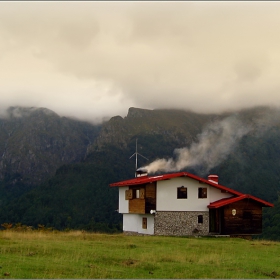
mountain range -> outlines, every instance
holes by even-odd
[[[264,209],[264,237],[277,239],[280,231],[280,222],[274,217],[279,217],[280,211],[278,198],[280,189],[280,112],[278,108],[258,107],[217,114],[202,114],[189,111],[169,109],[151,110],[130,107],[126,117],[114,116],[110,120],[98,125],[60,116],[51,110],[44,108],[10,107],[0,118],[0,223],[19,223],[35,227],[42,225],[62,230],[72,228],[99,231],[116,232],[121,230],[122,216],[117,212],[118,204],[118,189],[109,188],[109,183],[134,177],[135,168],[144,167],[153,173],[187,171],[206,178],[208,174],[218,174],[220,184],[242,192],[254,195],[275,204],[274,209]],[[136,147],[138,156],[136,162]]]

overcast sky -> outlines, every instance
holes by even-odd
[[[190,109],[197,112],[215,112],[258,105],[280,105],[280,2],[226,2],[217,1],[193,2],[159,2],[141,1],[133,2],[74,1],[64,2],[52,1],[10,2],[0,2],[0,108],[19,105],[26,106],[46,107],[61,115],[72,116],[93,121],[117,115],[126,116],[129,106],[149,109],[166,108]]]

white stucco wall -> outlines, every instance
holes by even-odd
[[[223,198],[233,196],[226,193],[222,193],[221,190],[215,188],[206,184],[201,184],[196,180],[186,177],[181,177],[177,178],[174,178],[170,180],[158,181],[157,184],[157,194],[156,196],[157,202],[156,210],[159,211],[208,211],[207,205],[208,205],[212,202]],[[177,199],[177,188],[183,186],[187,188],[188,199]],[[199,187],[207,188],[207,198],[198,198],[198,189]]]
[[[224,198],[232,197],[234,195],[227,193],[222,193],[221,190],[213,187],[209,186],[210,191],[209,192],[209,203],[211,203]]]
[[[119,187],[119,213],[129,213],[129,201],[127,200],[125,200],[125,191],[129,189],[129,187]]]
[[[143,234],[149,234],[153,235],[154,233],[154,216],[149,214],[145,215],[139,214],[123,214],[123,231],[134,232],[140,233]],[[142,218],[145,217],[147,218],[147,229],[143,229],[142,226]]]
[[[186,177],[181,177],[179,178],[174,178],[170,180],[158,181],[157,184],[157,191],[156,198],[157,202],[156,209],[158,211],[208,211],[207,205],[213,202],[224,198],[233,196],[227,193],[222,193],[221,190],[206,184],[201,184],[196,180]],[[119,213],[125,214],[129,212],[129,200],[125,200],[125,191],[129,189],[128,187],[119,187]],[[187,199],[177,199],[177,188],[182,186],[187,187],[188,197]],[[207,187],[207,198],[198,198],[198,188]]]

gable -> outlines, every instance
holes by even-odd
[[[156,203],[158,211],[208,211],[207,207],[212,201],[219,200],[223,198],[227,198],[232,197],[232,194],[223,192],[219,189],[207,184],[204,184],[198,181],[188,177],[178,177],[168,180],[162,180],[157,182],[157,194]],[[186,197],[178,198],[178,189],[183,188],[186,193]],[[205,194],[201,196],[200,195],[203,190]]]
[[[185,211],[198,209],[206,212],[205,208],[218,208],[223,206],[248,197],[253,200],[259,203],[264,207],[273,207],[273,204],[250,195],[247,195],[221,185],[217,181],[217,175],[208,176],[212,179],[207,180],[187,172],[177,172],[179,173],[174,173],[155,176],[146,176],[136,177],[132,179],[110,184],[110,187],[119,187],[146,186],[152,183],[157,185],[157,199],[156,204],[158,210],[179,211]],[[185,185],[186,183],[190,189],[188,191],[188,203],[177,199],[177,188]],[[203,187],[208,190],[209,194],[203,201],[197,199],[198,197],[199,187]],[[208,204],[205,205],[206,201]],[[168,209],[166,208],[168,204]]]
[[[147,184],[153,182],[159,182],[167,180],[171,180],[175,178],[183,178],[185,177],[193,179],[201,183],[203,183],[213,187],[224,191],[237,196],[241,195],[243,194],[234,190],[221,185],[216,182],[217,181],[211,180],[207,180],[187,172],[179,172],[177,173],[173,173],[161,175],[154,176],[150,176],[136,177],[135,178],[119,182],[110,184],[110,187],[120,187],[138,185],[143,184]]]
[[[253,196],[244,194],[244,195],[236,197],[222,199],[211,203],[208,206],[208,208],[213,209],[219,208],[225,206],[234,204],[236,202],[245,200],[248,201],[252,202],[261,207],[271,207],[275,206],[273,204],[255,197]]]

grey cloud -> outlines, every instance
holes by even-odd
[[[274,104],[280,104],[278,74],[280,70],[279,47],[280,3],[274,2],[183,2],[103,2],[99,1],[71,2],[44,2],[0,2],[0,37],[2,88],[1,103],[16,101],[51,106],[62,113],[68,113],[73,104],[79,104],[79,109],[72,109],[74,113],[84,118],[87,111],[87,117],[102,117],[102,110],[88,110],[89,101],[103,108],[103,114],[109,115],[111,107],[115,108],[112,113],[126,113],[129,106],[152,108],[164,108],[168,107],[188,109],[200,112],[212,112],[249,106],[269,104],[272,99]],[[53,104],[59,99],[60,104]],[[118,105],[111,105],[110,100]]]
[[[237,80],[242,82],[243,81],[253,82],[254,81],[260,77],[266,69],[267,68],[264,62],[264,58],[260,53],[260,56],[255,58],[256,59],[251,59],[245,58],[240,61],[235,65],[234,69],[237,75]]]
[[[67,22],[63,23],[59,33],[58,35],[58,39],[61,39],[66,41],[66,43],[73,47],[84,48],[88,47],[94,38],[95,38],[99,31],[99,27],[97,21],[96,21],[92,18],[89,20],[81,19],[79,18],[74,20],[69,18],[69,22]]]

